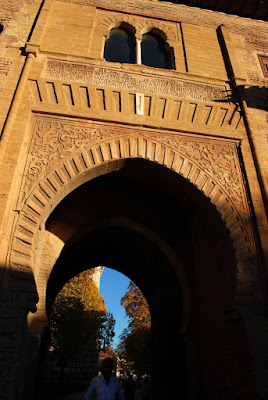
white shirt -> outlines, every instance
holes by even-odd
[[[110,379],[108,385],[107,384],[103,376],[103,374],[92,379],[88,389],[84,398],[84,400],[124,400],[124,397],[121,388],[119,380],[113,376],[112,375]]]

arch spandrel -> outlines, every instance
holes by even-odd
[[[20,202],[20,213],[13,237],[10,259],[11,269],[25,271],[33,270],[34,260],[34,251],[40,227],[58,203],[69,193],[77,187],[94,177],[104,174],[116,168],[115,163],[128,158],[143,158],[159,164],[179,174],[196,186],[214,205],[223,219],[232,238],[238,262],[238,278],[247,273],[254,280],[254,265],[253,260],[255,252],[250,223],[249,212],[237,150],[237,143],[232,141],[213,139],[198,136],[160,132],[139,128],[133,128],[117,125],[44,116],[35,116],[32,138],[25,171]],[[245,264],[247,271],[242,271]]]
[[[158,21],[154,19],[147,18],[141,17],[135,17],[132,15],[126,15],[115,13],[117,12],[106,14],[108,13],[102,10],[99,15],[99,27],[106,33],[104,34],[108,36],[111,29],[118,26],[123,23],[128,24],[133,27],[136,31],[136,36],[139,40],[144,33],[154,28],[156,28],[163,32],[166,36],[166,40],[171,43],[173,43],[177,40],[176,27],[174,23],[165,23],[162,21]]]

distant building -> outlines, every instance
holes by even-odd
[[[102,273],[103,273],[104,267],[99,266],[99,267],[94,268],[93,271],[94,271],[92,275],[92,278],[94,282],[98,289],[100,289],[100,281]]]

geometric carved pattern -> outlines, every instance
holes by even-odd
[[[37,178],[45,173],[47,168],[51,168],[63,158],[70,157],[80,148],[85,148],[90,144],[102,141],[114,135],[119,135],[120,128],[109,126],[104,128],[103,125],[95,123],[74,123],[63,120],[52,120],[41,118],[37,118],[35,125],[35,132],[33,136],[33,142],[30,151],[25,184],[26,188],[32,185],[37,179]],[[162,134],[157,140],[173,148],[196,164],[204,171],[214,177],[218,183],[226,192],[238,207],[242,204],[242,195],[241,188],[239,184],[239,176],[238,167],[235,162],[234,153],[234,145],[235,144],[199,138],[194,138],[183,135]],[[135,129],[135,133],[146,135],[137,129]],[[122,135],[125,135],[126,128],[122,131]]]
[[[162,165],[176,172],[194,184],[216,207],[230,232],[236,252],[238,263],[238,276],[243,273],[243,269],[246,265],[248,275],[253,275],[253,269],[252,258],[254,254],[254,249],[250,239],[252,234],[245,218],[248,214],[246,200],[243,194],[243,183],[238,160],[236,143],[190,136],[174,134],[157,134],[152,130],[109,125],[93,122],[74,121],[61,118],[54,118],[39,116],[35,120],[33,138],[29,153],[25,174],[24,196],[18,221],[15,229],[10,260],[10,265],[13,270],[30,273],[33,269],[34,262],[33,257],[36,237],[40,225],[48,215],[53,207],[67,194],[70,183],[74,189],[76,180],[81,184],[81,179],[87,180],[86,172],[100,165],[116,160],[140,157]]]
[[[196,82],[187,81],[186,79],[170,78],[163,76],[151,76],[146,74],[142,75],[134,72],[127,73],[117,69],[107,68],[77,63],[58,60],[48,60],[46,66],[44,73],[44,78],[51,80],[77,82],[95,85],[133,90],[136,92],[152,93],[193,99],[197,100],[224,101],[227,96],[226,87],[223,85],[214,85]]]
[[[199,167],[213,177],[222,188],[224,188],[234,203],[235,203],[239,206],[242,202],[242,194],[239,179],[239,174],[237,166],[235,162],[234,153],[234,144],[224,143],[220,144],[216,144],[207,140],[189,138],[182,137],[164,138],[160,137],[160,142],[165,143],[176,149],[190,160],[196,162]]]
[[[104,12],[103,15],[104,15],[100,22],[100,28],[106,31],[106,35],[108,35],[110,30],[115,27],[117,27],[123,22],[124,22],[134,27],[136,32],[135,33],[136,38],[141,38],[143,34],[149,31],[150,29],[155,28],[165,33],[169,45],[177,40],[176,27],[174,23],[165,23],[161,21],[153,20],[146,18],[136,17],[132,15],[127,15],[114,13],[110,13]]]
[[[47,79],[38,78],[29,80],[29,87],[32,93],[33,107],[37,112],[54,113],[101,120],[117,120],[129,124],[130,120],[145,126],[160,126],[170,129],[214,135],[213,129],[225,136],[230,132],[240,134],[244,129],[243,121],[239,107],[235,104],[227,102],[225,86],[201,84],[178,79],[171,80],[163,76],[148,76],[111,69],[95,67],[88,65],[68,63],[56,60],[48,60],[46,72]],[[143,106],[139,107],[140,101],[139,92],[143,97]]]
[[[30,151],[28,170],[26,176],[25,186],[26,188],[32,185],[37,179],[41,175],[45,172],[47,167],[50,168],[59,162],[63,158],[70,157],[80,148],[85,147],[90,144],[100,141],[110,136],[106,130],[101,130],[97,127],[90,127],[84,124],[79,126],[66,122],[55,121],[51,122],[45,119],[41,118],[36,120],[35,130],[32,147]]]

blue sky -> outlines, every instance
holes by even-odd
[[[127,327],[128,321],[124,308],[120,304],[121,299],[124,295],[126,293],[129,282],[129,278],[115,270],[105,267],[100,280],[100,294],[104,297],[107,310],[112,313],[116,321],[115,328],[115,336],[112,345],[115,349],[118,344],[120,334],[122,333],[123,329]]]

